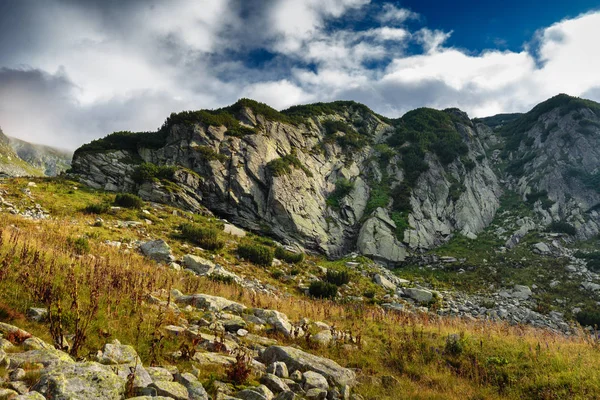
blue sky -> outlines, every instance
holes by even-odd
[[[70,148],[117,130],[155,130],[172,111],[221,107],[247,96],[281,109],[297,104],[342,99],[360,101],[385,116],[396,117],[415,107],[459,107],[474,117],[506,112],[521,112],[560,92],[600,101],[600,48],[596,43],[600,33],[600,13],[593,1],[524,1],[508,0],[503,2],[410,0],[405,1],[357,0],[31,0],[5,0],[0,3],[0,125],[6,133],[27,140]]]

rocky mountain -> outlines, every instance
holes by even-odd
[[[0,130],[0,177],[31,176],[40,176],[42,173],[26,162],[19,157],[11,145],[10,139]]]
[[[439,246],[458,234],[473,239],[490,224],[500,204],[500,198],[504,191],[517,191],[533,209],[531,227],[552,225],[563,230],[574,229],[579,238],[588,238],[598,233],[600,216],[595,206],[600,203],[599,175],[600,104],[559,94],[525,114],[512,114],[474,120],[458,109],[437,110],[422,108],[409,112],[399,119],[388,119],[355,102],[337,102],[298,106],[279,112],[261,103],[244,99],[227,108],[172,114],[157,132],[142,133],[118,132],[83,146],[74,153],[73,170],[86,184],[107,190],[134,192],[149,200],[174,204],[189,210],[208,209],[214,213],[248,229],[270,235],[284,242],[337,257],[354,250],[391,266],[402,262],[410,255]]]
[[[321,252],[333,257],[358,249],[362,253],[389,264],[401,263],[409,253],[439,245],[457,232],[471,238],[487,226],[499,205],[500,185],[488,162],[480,136],[480,129],[463,113],[455,109],[444,110],[418,109],[397,120],[391,120],[376,114],[363,105],[352,102],[340,102],[293,107],[281,113],[263,104],[248,100],[243,100],[221,110],[189,112],[171,115],[159,131],[152,133],[119,132],[81,147],[74,154],[73,169],[86,184],[107,190],[135,192],[145,199],[175,204],[190,210],[199,210],[203,206],[241,226],[273,236],[285,242]]]
[[[60,173],[66,171],[70,166],[72,158],[72,152],[48,146],[27,142],[13,137],[9,137],[10,144],[19,157],[35,168],[41,170],[47,176],[56,176]]]

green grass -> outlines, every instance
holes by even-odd
[[[267,163],[266,167],[270,172],[273,176],[278,177],[287,175],[291,174],[293,168],[298,169],[303,171],[308,178],[313,177],[312,172],[292,153],[271,161]]]

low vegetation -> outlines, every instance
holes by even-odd
[[[264,266],[271,266],[273,261],[274,255],[274,250],[271,248],[266,246],[255,244],[240,244],[237,249],[237,252],[240,257],[253,263],[257,265]]]
[[[336,181],[335,190],[328,196],[326,200],[326,204],[330,207],[336,210],[340,210],[340,201],[345,197],[351,193],[354,188],[354,183],[345,178],[341,178]]]
[[[287,175],[291,174],[293,168],[298,169],[303,171],[307,177],[313,177],[312,173],[297,157],[294,153],[278,158],[273,160],[267,163],[267,168],[273,176],[278,177]]]
[[[304,259],[304,253],[288,251],[282,247],[277,247],[275,250],[274,256],[279,259],[291,264],[301,263]]]
[[[133,173],[132,178],[136,183],[141,184],[145,182],[149,182],[161,180],[161,179],[172,180],[176,171],[177,171],[177,167],[171,166],[158,166],[152,163],[147,162],[143,162],[136,167]]]
[[[127,193],[120,193],[115,196],[114,205],[117,206],[133,209],[140,209],[144,203],[142,199],[138,196],[133,194]]]
[[[211,227],[205,227],[192,223],[186,223],[181,226],[182,236],[206,250],[218,250],[224,247],[224,241],[220,237],[220,232],[218,229]]]

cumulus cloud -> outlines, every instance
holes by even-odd
[[[423,106],[441,108],[458,106],[474,117],[504,112],[524,111],[560,91],[600,100],[600,53],[594,41],[600,33],[600,13],[592,13],[554,23],[536,33],[533,44],[518,52],[490,49],[477,54],[447,45],[451,33],[424,27],[418,14],[389,3],[382,6],[366,0],[216,0],[204,3],[193,0],[162,1],[158,0],[96,0],[7,0],[0,3],[0,125],[6,133],[31,141],[71,148],[116,130],[155,130],[173,110],[215,108],[230,104],[240,97],[252,97],[281,109],[300,103],[346,99],[360,101],[386,116],[396,117],[413,108]],[[367,17],[376,22],[358,30],[352,24],[344,24],[345,19],[359,21]]]

